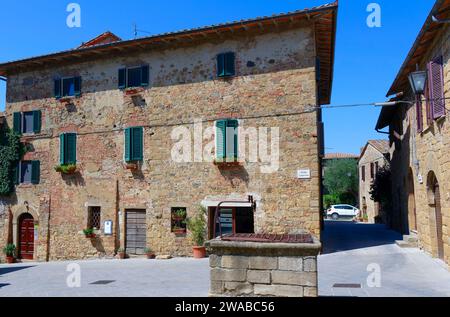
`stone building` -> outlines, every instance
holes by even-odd
[[[305,229],[320,237],[322,126],[320,105],[329,103],[332,83],[337,3],[311,9],[131,40],[121,40],[109,31],[75,49],[38,57],[0,64],[0,75],[7,78],[6,118],[9,126],[20,132],[29,150],[17,166],[15,194],[1,199],[8,210],[4,219],[11,229],[2,233],[4,244],[8,238],[19,247],[18,257],[39,260],[79,259],[93,257],[114,256],[119,248],[124,248],[129,255],[142,254],[147,246],[158,254],[190,256],[192,243],[183,220],[195,214],[201,204],[208,212],[208,238],[219,232],[241,232],[296,233]],[[223,201],[219,224],[213,222],[216,207]],[[94,229],[95,237],[86,236],[84,229]]]
[[[417,236],[419,247],[435,257],[442,258],[448,265],[450,261],[450,173],[450,128],[447,117],[447,100],[450,96],[450,24],[437,22],[433,17],[441,21],[450,19],[450,0],[438,0],[435,4],[412,47],[388,93],[391,101],[396,103],[396,107],[385,107],[381,112],[376,128],[378,130],[388,127],[390,135],[392,178],[393,216],[395,220],[393,224],[404,233]],[[428,75],[424,93],[419,95],[414,94],[408,78],[411,73],[418,70],[426,71]]]
[[[381,222],[380,208],[380,204],[372,200],[370,195],[371,185],[375,179],[379,169],[389,164],[389,144],[388,140],[369,140],[362,150],[358,161],[359,177],[359,204],[362,215],[367,217],[369,223]]]

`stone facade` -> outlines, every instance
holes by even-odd
[[[389,114],[385,111],[380,117],[379,123],[386,116],[390,132],[392,152],[393,189],[394,215],[398,221],[398,225],[404,233],[410,233],[417,234],[420,248],[433,256],[442,258],[446,263],[450,265],[450,171],[450,131],[448,121],[448,111],[445,116],[434,120],[427,119],[427,108],[429,104],[423,96],[422,109],[422,119],[418,114],[416,104],[403,104]],[[443,60],[444,96],[450,99],[450,28],[448,24],[442,24],[434,31],[433,41],[425,46],[417,62],[421,70],[425,70],[428,62],[441,55]],[[403,95],[397,99],[404,100],[415,100],[404,73],[400,75],[393,87],[397,89],[403,89]],[[440,6],[449,1],[437,1],[433,12],[437,12]],[[430,14],[423,31],[429,30],[431,18]],[[416,44],[421,45],[421,38],[417,38]],[[439,224],[438,218],[442,218],[442,224]],[[448,100],[444,101],[448,109]],[[423,127],[417,124],[419,119]]]
[[[202,202],[242,199],[252,194],[256,201],[255,232],[294,233],[303,228],[320,236],[320,194],[321,190],[320,145],[318,123],[321,119],[320,112],[310,110],[318,101],[317,91],[315,30],[312,23],[297,22],[285,27],[225,35],[211,40],[207,38],[186,44],[151,50],[139,49],[124,53],[115,53],[105,58],[38,67],[33,70],[16,71],[8,74],[6,116],[9,126],[13,125],[13,113],[34,110],[42,110],[42,130],[40,134],[22,136],[30,149],[23,160],[40,160],[40,183],[36,185],[18,185],[14,196],[1,199],[11,214],[3,221],[12,225],[14,243],[18,243],[18,219],[25,213],[33,215],[35,223],[35,260],[56,260],[114,256],[119,247],[125,247],[126,228],[125,219],[128,210],[142,209],[146,214],[146,242],[156,253],[177,256],[190,256],[192,243],[187,235],[180,237],[171,232],[171,207],[185,207],[189,217],[195,213]],[[211,163],[212,156],[206,157],[206,163],[191,156],[192,162],[178,163],[171,158],[174,142],[172,135],[175,128],[183,127],[193,135],[195,129],[214,128],[214,119],[237,118],[243,127],[266,128],[279,128],[279,169],[273,173],[262,173],[263,162],[244,161],[239,167],[223,169]],[[144,160],[137,172],[124,169],[124,127],[144,126]],[[118,88],[118,68],[144,64],[150,65],[150,84],[135,96],[128,95]],[[62,176],[53,169],[59,162],[59,135],[64,132],[77,132],[77,174]],[[82,76],[82,95],[66,103],[52,97],[54,77]],[[225,51],[236,52],[236,76],[226,80],[217,78],[216,55]],[[101,207],[102,226],[95,240],[85,238],[82,231],[86,227],[89,207]],[[103,220],[113,220],[113,235],[103,235]],[[312,178],[303,181],[297,178],[297,169],[310,169]],[[213,134],[194,144],[206,146],[215,140]],[[292,116],[275,116],[275,113],[302,112]],[[193,122],[202,122],[202,128],[195,127]]]
[[[210,260],[210,271],[211,277],[210,296],[215,297],[225,296],[286,297],[318,297],[317,257],[322,244],[315,238],[314,243],[306,244],[235,242],[223,241],[217,239],[208,242],[208,248],[211,253]]]
[[[376,223],[376,217],[380,215],[381,212],[379,204],[371,199],[370,190],[371,192],[371,186],[376,176],[377,170],[389,164],[388,155],[388,140],[370,140],[363,149],[358,163],[359,173],[359,204],[361,212],[361,216],[367,215],[368,223]]]

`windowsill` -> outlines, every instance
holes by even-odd
[[[20,189],[34,188],[36,184],[28,183],[22,183],[15,186]]]
[[[58,101],[62,103],[69,102],[73,100],[77,99],[81,97],[81,95],[77,95],[79,96],[66,96],[59,98],[57,98]]]
[[[139,95],[141,93],[145,90],[145,87],[143,86],[139,86],[135,87],[128,87],[123,89],[124,95],[129,96]]]

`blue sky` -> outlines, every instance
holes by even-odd
[[[66,1],[58,0],[30,0],[25,2],[3,1],[0,12],[0,20],[2,24],[0,31],[0,63],[7,61],[73,48],[107,30],[112,31],[124,39],[133,38],[133,23],[137,24],[138,28],[154,34],[253,17],[296,10],[331,2],[326,0],[229,0],[225,1],[209,0],[177,0],[155,1],[151,0],[105,1],[81,0]],[[434,3],[434,0],[341,0],[339,10],[332,103],[336,105],[385,101],[385,95]],[[375,132],[374,128],[380,109],[367,107],[360,108],[326,109],[324,113],[327,152],[358,152],[368,139],[382,138],[385,136]],[[66,23],[66,7],[71,1],[80,4],[82,12],[82,28],[67,28]],[[381,14],[382,26],[378,28],[369,28],[365,22],[369,13],[365,10],[369,3],[378,3],[382,10]],[[5,84],[0,80],[0,111],[4,110],[5,96]]]

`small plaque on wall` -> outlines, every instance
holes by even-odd
[[[310,169],[302,169],[297,171],[297,178],[300,179],[311,179],[311,173]]]
[[[112,231],[113,223],[111,220],[108,220],[104,222],[104,234],[107,235],[112,235]]]

